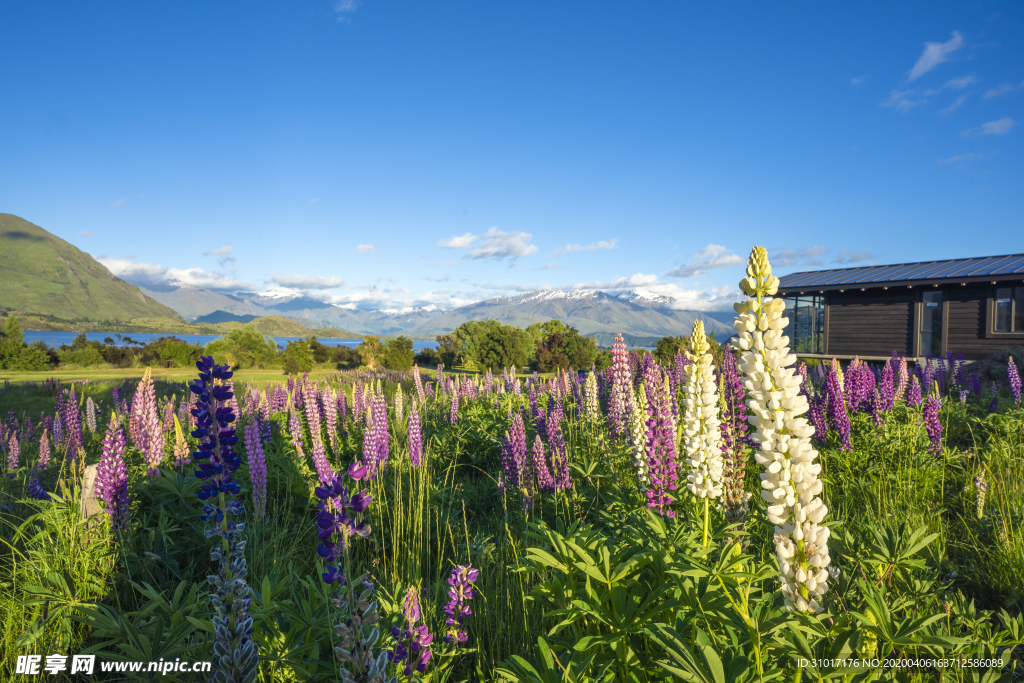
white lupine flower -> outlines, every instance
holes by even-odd
[[[751,298],[734,306],[738,314],[734,324],[739,333],[740,369],[744,374],[751,420],[755,428],[752,438],[759,447],[754,459],[766,469],[761,475],[762,497],[768,502],[767,517],[775,526],[775,540],[780,567],[780,579],[787,607],[796,611],[815,613],[822,611],[821,600],[828,587],[830,558],[828,552],[829,529],[821,525],[828,511],[819,496],[823,487],[818,477],[822,466],[815,461],[818,454],[809,441],[814,430],[802,415],[808,411],[807,399],[798,393],[801,379],[795,370],[796,357],[789,350],[789,339],[781,333],[789,321],[782,317],[784,300],[769,298],[777,292],[779,280],[773,276],[764,247],[754,247],[748,263],[747,276],[740,283],[741,289]]]
[[[683,368],[686,375],[685,386],[683,429],[683,441],[690,470],[687,487],[697,498],[720,498],[723,490],[723,462],[721,446],[721,427],[716,383],[709,348],[702,321],[695,321],[686,355],[691,363]]]
[[[638,398],[634,400],[632,391],[627,391],[627,411],[629,423],[629,430],[631,449],[641,491],[645,491],[648,482],[646,456],[646,423],[648,416],[648,404],[644,385],[641,383],[638,393]]]

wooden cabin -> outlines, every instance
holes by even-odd
[[[778,296],[786,300],[786,315],[790,321],[787,330],[793,349],[799,356],[847,359],[856,355],[867,360],[887,358],[894,350],[911,358],[942,355],[948,350],[962,350],[967,359],[981,359],[1009,346],[1024,345],[1024,254],[802,272],[781,276]]]

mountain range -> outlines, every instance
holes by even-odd
[[[353,304],[331,304],[298,292],[219,292],[176,281],[139,287],[114,276],[105,266],[77,248],[40,227],[11,214],[0,214],[0,309],[44,325],[83,323],[128,323],[177,332],[190,323],[206,328],[224,324],[235,326],[273,315],[334,336],[383,335],[405,335],[426,340],[451,331],[468,321],[492,319],[520,327],[557,318],[607,346],[619,331],[639,343],[669,335],[689,335],[694,320],[703,320],[706,328],[721,339],[732,335],[732,312],[705,312],[677,310],[675,299],[640,289],[615,294],[589,289],[564,290],[550,289],[489,299],[446,311],[434,306],[366,310]]]

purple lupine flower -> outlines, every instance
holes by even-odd
[[[1008,379],[1014,401],[1019,407],[1022,396],[1022,381],[1017,367],[1012,357],[1008,357],[1008,363],[1007,367]]]
[[[418,404],[414,399],[410,412],[407,425],[410,456],[410,462],[413,467],[419,467],[422,463],[423,448],[422,441],[422,432]]]
[[[418,366],[419,365],[414,365],[413,372],[413,377],[418,399],[421,404],[425,402],[425,396],[422,379]]]
[[[873,410],[883,412],[891,411],[894,407],[895,403],[896,391],[894,369],[892,363],[886,363],[882,371],[882,375],[878,387],[877,398],[874,402]]]
[[[479,575],[479,570],[475,569],[470,565],[460,565],[453,568],[449,580],[449,601],[444,610],[446,616],[444,642],[453,643],[457,646],[467,641],[469,635],[463,627],[465,618],[472,615],[472,609],[465,603],[475,597],[474,584]]]
[[[312,445],[312,458],[320,483],[325,484],[333,480],[335,475],[326,457],[325,448],[323,442]]]
[[[921,404],[922,398],[922,391],[921,386],[916,375],[911,378],[911,382],[906,394],[905,405],[909,407],[915,407]]]
[[[632,377],[625,344],[621,334],[617,334],[612,346],[611,385],[608,407],[610,422],[610,431],[613,438],[628,433],[628,410],[631,397],[626,395],[632,393]]]
[[[660,369],[652,362],[646,362],[644,369],[644,384],[648,402],[648,410],[646,442],[647,466],[651,485],[647,488],[648,507],[654,508],[662,516],[674,517],[675,513],[669,506],[675,501],[669,492],[677,488],[677,471],[675,445],[675,437],[666,383],[662,378]]]
[[[414,669],[421,673],[425,672],[432,655],[429,647],[434,639],[426,624],[417,624],[421,617],[417,586],[409,586],[403,604],[403,615],[406,625],[404,629],[399,629],[397,625],[392,627],[392,634],[397,642],[394,649],[388,653],[388,660],[393,664],[399,664],[405,661],[404,675],[409,677]]]
[[[981,378],[975,374],[971,374],[968,379],[968,384],[972,393],[974,393],[976,400],[981,401],[982,385]]]
[[[547,464],[546,460],[544,443],[538,434],[535,439],[531,453],[533,469],[537,479],[537,484],[540,491],[547,492],[552,492],[556,490],[555,483]]]
[[[896,390],[896,400],[903,399],[908,386],[909,376],[906,356],[901,354],[898,371],[896,379],[897,383]]]
[[[538,416],[538,397],[535,383],[531,383],[528,393],[528,401],[531,414],[534,419]]]
[[[67,398],[63,405],[63,422],[67,432],[68,442],[66,452],[72,461],[77,457],[78,451],[82,447],[83,443],[80,415],[79,414],[77,400],[73,384]]]
[[[347,578],[335,565],[347,554],[352,539],[368,537],[371,529],[364,515],[373,500],[369,490],[350,495],[349,490],[339,478],[335,477],[332,481],[323,486],[315,488],[315,495],[321,501],[317,506],[319,511],[316,522],[318,539],[323,543],[317,548],[317,552],[328,564],[322,578],[325,583],[332,584]],[[346,472],[347,476],[355,481],[359,481],[367,475],[367,468],[357,461]]]
[[[842,441],[841,450],[848,452],[852,450],[851,439],[851,425],[839,380],[838,369],[838,364],[833,364],[825,378],[825,389],[827,397],[827,414],[830,422],[836,429]]]
[[[347,417],[347,400],[346,393],[343,386],[340,386],[336,396],[337,406],[337,413],[343,424]]]
[[[881,427],[885,424],[885,420],[882,409],[885,401],[876,387],[872,399],[870,402],[872,421],[876,427]]]
[[[37,467],[41,470],[45,470],[49,463],[51,455],[51,448],[48,433],[49,432],[44,429],[40,439],[39,448],[39,455]]]
[[[988,410],[988,414],[993,414],[998,412],[999,405],[999,401],[998,396],[993,396],[990,403]]]
[[[311,447],[315,450],[317,446],[323,447],[322,434],[322,425],[318,402],[317,390],[314,384],[306,384],[303,393],[303,405],[307,424],[311,438]]]
[[[304,458],[303,442],[302,435],[302,424],[294,405],[290,406],[289,433],[291,437],[291,442],[297,454],[300,459]]]
[[[438,364],[436,370],[436,377],[437,383],[439,387],[443,387],[444,376],[443,375],[443,364]]]
[[[387,415],[387,406],[386,401],[383,395],[379,395],[374,397],[371,403],[371,411],[373,418],[373,423],[378,431],[375,441],[376,447],[376,453],[377,471],[382,473],[390,454],[390,439]]]
[[[8,440],[7,457],[7,469],[9,478],[16,478],[20,462],[20,444],[17,437],[17,433],[11,433]]]
[[[824,444],[827,439],[827,425],[825,413],[827,398],[824,393],[818,393],[810,397],[808,414],[815,431],[813,437],[818,444]]]
[[[128,523],[128,508],[129,502],[127,486],[127,467],[123,459],[125,447],[125,434],[116,417],[112,416],[102,443],[101,456],[96,475],[96,498],[106,503],[106,511],[110,518],[113,530],[119,532],[126,530]]]
[[[572,488],[572,483],[569,470],[567,448],[561,428],[561,423],[564,418],[564,410],[561,399],[556,401],[553,397],[549,396],[548,407],[548,415],[545,425],[545,432],[551,452],[552,467],[554,474],[555,486],[557,490]]]
[[[139,427],[140,443],[136,446],[144,453],[147,464],[147,475],[156,476],[160,474],[159,465],[163,457],[164,441],[164,433],[157,406],[155,386],[148,369],[136,393],[136,403],[141,402],[139,414]]]
[[[378,431],[375,427],[375,423],[372,409],[366,413],[369,418],[369,422],[365,427],[363,433],[363,442],[362,446],[363,456],[362,461],[365,465],[368,471],[367,479],[372,481],[376,478],[378,465],[377,458],[378,449],[377,444]]]
[[[458,423],[459,415],[458,413],[459,409],[459,397],[457,392],[451,392],[451,401],[449,419],[450,424],[453,426]]]
[[[721,424],[723,460],[723,478],[724,484],[723,505],[726,518],[731,522],[741,521],[745,515],[748,497],[745,491],[745,478],[746,466],[745,447],[751,444],[748,433],[747,410],[745,403],[745,392],[739,375],[737,358],[730,345],[726,345],[724,350],[721,371],[721,399],[723,406],[721,413]]]
[[[942,426],[939,417],[939,412],[941,404],[939,398],[933,394],[930,394],[924,403],[923,413],[924,423],[931,444],[930,449],[932,453],[939,453],[942,449],[941,439],[942,431]]]
[[[265,457],[257,425],[252,421],[244,427],[244,443],[248,461],[255,512],[255,516],[259,518],[264,516],[266,503],[267,474]]]
[[[50,500],[50,495],[41,484],[41,483],[37,475],[33,472],[29,480],[26,491],[29,496],[34,499],[43,501]]]
[[[338,422],[337,403],[333,391],[329,386],[325,386],[319,397],[320,398],[321,410],[328,435],[331,450],[336,456],[338,452],[338,439],[337,428]]]
[[[227,366],[217,366],[211,356],[203,356],[196,364],[199,374],[189,387],[196,396],[195,406],[196,428],[191,435],[199,441],[199,450],[192,455],[198,467],[194,475],[201,481],[197,497],[205,503],[200,520],[209,524],[204,532],[207,537],[221,536],[223,541],[214,546],[210,557],[220,565],[211,598],[215,611],[212,620],[215,634],[213,668],[219,678],[229,680],[253,680],[258,662],[258,650],[252,638],[252,621],[247,612],[251,599],[245,577],[247,572],[244,552],[245,544],[239,537],[245,526],[230,518],[244,514],[244,505],[236,498],[228,498],[240,494],[240,487],[233,477],[242,461],[231,449],[239,440],[231,425],[236,419],[233,404],[234,393],[229,381],[233,374]]]

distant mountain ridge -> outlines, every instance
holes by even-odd
[[[0,307],[25,315],[49,316],[66,321],[80,320],[121,322],[142,318],[162,318],[179,323],[184,322],[176,311],[148,296],[137,287],[116,277],[103,265],[71,244],[40,227],[12,214],[0,213]]]

